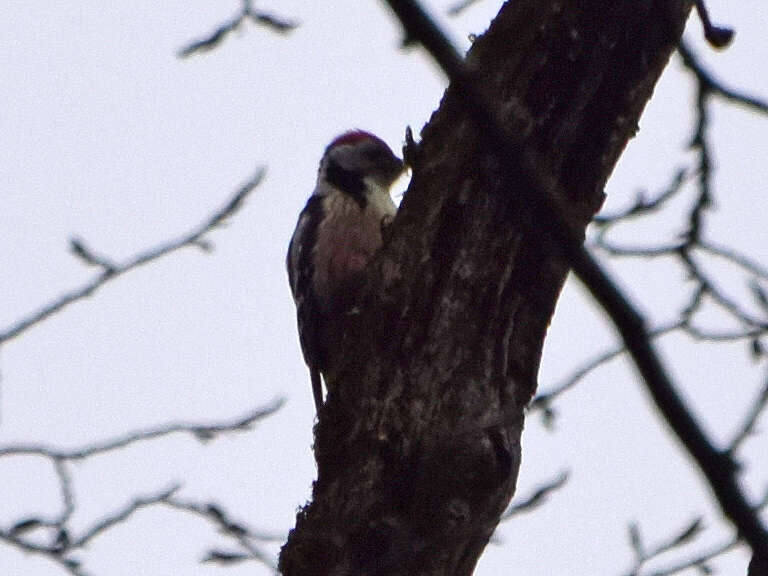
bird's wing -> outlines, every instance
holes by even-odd
[[[320,338],[321,309],[314,288],[312,280],[314,276],[314,262],[312,250],[316,243],[317,225],[321,218],[322,196],[312,195],[300,215],[297,226],[290,243],[286,262],[291,289],[297,310],[297,320],[300,342],[305,361],[310,370],[315,403],[317,410],[322,402],[322,390],[320,382],[320,374],[324,361]]]

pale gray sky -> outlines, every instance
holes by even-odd
[[[313,186],[319,156],[331,137],[352,126],[373,130],[398,150],[407,123],[418,129],[438,105],[445,81],[419,50],[398,51],[399,30],[381,2],[347,0],[331,3],[285,0],[258,4],[302,24],[287,38],[249,25],[211,52],[180,60],[175,52],[191,40],[205,35],[237,10],[239,1],[94,2],[29,3],[10,0],[1,19],[0,178],[2,189],[0,329],[95,274],[68,253],[68,239],[78,235],[97,251],[117,261],[196,226],[261,165],[268,167],[266,180],[228,226],[210,235],[216,250],[208,255],[189,249],[121,278],[1,348],[0,445],[35,441],[65,448],[173,420],[205,421],[230,418],[281,396],[288,404],[250,434],[233,435],[202,446],[184,437],[155,442],[76,466],[73,477],[79,507],[72,523],[76,529],[133,498],[182,481],[184,497],[218,503],[256,528],[284,533],[293,526],[296,507],[307,500],[315,470],[310,448],[313,408],[308,378],[297,343],[294,311],[284,270],[284,253],[299,211]],[[699,477],[656,416],[627,362],[618,361],[594,373],[556,405],[560,415],[555,433],[545,431],[536,416],[527,423],[518,494],[569,468],[571,481],[544,508],[502,526],[480,562],[477,574],[622,574],[632,563],[626,536],[627,520],[639,520],[649,539],[666,537],[701,512],[707,514],[705,542],[716,542],[728,533],[714,528],[714,511]],[[711,234],[768,261],[768,207],[765,198],[768,119],[719,105],[714,109],[718,198]],[[167,510],[148,511],[92,543],[84,567],[94,575],[243,574],[268,573],[249,564],[223,569],[197,563],[209,546],[223,541],[204,523]],[[692,160],[684,150],[690,127],[691,83],[675,58],[668,69],[608,189],[608,209],[627,205],[638,188],[659,189],[676,166]],[[717,439],[728,439],[764,373],[745,361],[743,346],[693,347],[674,336],[663,341],[663,351],[697,413]],[[722,0],[708,3],[714,19],[738,29],[734,47],[718,54],[702,45],[699,23],[693,20],[686,35],[721,78],[754,94],[768,95],[767,7],[759,0],[740,2],[737,8]],[[611,331],[576,285],[567,285],[547,342],[540,378],[542,390],[615,340]],[[39,459],[0,459],[0,526],[8,527],[20,518],[59,511],[54,471]],[[679,270],[625,261],[612,267],[655,320],[669,319],[686,288]],[[0,544],[0,574],[46,576],[61,573],[52,564]],[[459,41],[484,30],[500,2],[485,0],[457,19],[441,18]],[[765,434],[748,443],[748,485],[755,495],[768,481]],[[739,551],[713,563],[725,574],[744,574],[745,554]],[[671,232],[660,225],[628,233],[630,238],[648,240]],[[444,14],[449,2],[428,2],[435,14]],[[731,289],[743,294],[736,278]]]

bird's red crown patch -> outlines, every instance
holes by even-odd
[[[338,136],[328,145],[327,150],[329,150],[337,146],[351,144],[364,140],[382,141],[378,137],[366,131],[357,129],[359,130],[355,130],[349,131]]]

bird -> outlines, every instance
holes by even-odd
[[[319,165],[316,185],[300,215],[289,245],[286,262],[290,287],[296,308],[299,339],[304,359],[309,369],[315,407],[318,414],[323,403],[322,376],[327,390],[329,377],[340,340],[342,317],[353,307],[356,294],[364,280],[367,264],[383,244],[384,230],[393,220],[397,210],[390,194],[390,188],[404,170],[403,162],[382,139],[367,131],[356,129],[340,134],[326,147]]]

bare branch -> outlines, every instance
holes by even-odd
[[[588,375],[605,364],[627,352],[626,346],[621,345],[597,354],[572,371],[569,375],[558,383],[550,387],[550,390],[538,393],[528,407],[529,412],[541,410],[545,426],[550,427],[556,416],[556,412],[551,404],[563,394],[569,391]],[[753,340],[765,334],[765,330],[757,328],[728,331],[710,331],[702,329],[692,324],[691,311],[690,307],[679,319],[648,332],[650,337],[654,339],[662,337],[673,332],[682,331],[694,340],[704,342],[733,342],[743,340]]]
[[[762,331],[768,330],[768,318],[760,318],[753,315],[742,309],[737,302],[727,295],[718,287],[714,280],[705,273],[701,265],[697,263],[694,257],[689,250],[684,249],[679,252],[680,258],[684,265],[690,277],[698,283],[703,294],[711,297],[713,301],[727,311],[740,322],[750,327],[758,329]]]
[[[768,405],[768,377],[766,381],[757,396],[738,431],[729,445],[728,451],[732,454],[736,453],[747,439],[755,433],[756,424]]]
[[[622,345],[596,355],[574,371],[565,379],[552,387],[550,391],[537,394],[529,407],[530,412],[539,409],[544,411],[545,419],[550,419],[554,416],[551,406],[552,402],[562,394],[568,391],[594,370],[627,352],[626,346]],[[685,327],[685,321],[676,321],[648,332],[651,338],[656,338]]]
[[[66,539],[49,546],[38,545],[21,538],[22,529],[17,526],[9,532],[0,531],[0,541],[4,541],[28,553],[40,554],[48,557],[76,576],[86,576],[80,569],[79,562],[70,556],[74,551],[84,549],[94,540],[111,529],[124,523],[137,513],[148,508],[162,506],[192,514],[214,525],[222,535],[232,539],[244,551],[227,555],[213,550],[203,561],[214,561],[224,562],[236,558],[261,562],[275,571],[275,564],[271,556],[257,545],[255,541],[265,542],[282,540],[282,535],[261,533],[251,529],[241,522],[233,522],[219,506],[212,504],[201,504],[176,498],[176,494],[181,487],[177,484],[152,495],[137,497],[123,507],[97,521],[74,540]],[[66,529],[61,526],[61,531],[65,533]]]
[[[532,511],[544,504],[550,495],[564,486],[568,480],[570,473],[567,471],[563,471],[555,478],[539,486],[528,496],[512,503],[508,509],[502,514],[501,521],[504,521],[516,516]]]
[[[43,556],[57,565],[67,573],[73,576],[92,576],[91,574],[82,570],[80,564],[79,560],[63,555],[56,548],[34,544],[21,539],[10,533],[0,530],[0,541],[16,548],[19,550],[28,554],[34,554]]]
[[[456,16],[473,5],[480,0],[459,0],[449,8],[448,13],[449,15]]]
[[[483,126],[490,145],[487,150],[493,150],[510,174],[514,174],[520,186],[516,188],[531,211],[533,222],[546,222],[547,226],[536,226],[539,231],[548,230],[567,258],[574,272],[609,316],[621,335],[660,412],[696,462],[712,488],[724,514],[734,525],[759,557],[768,559],[768,532],[748,501],[739,483],[736,464],[729,455],[717,449],[686,406],[661,359],[655,351],[643,317],[572,233],[564,215],[564,207],[555,199],[566,197],[553,182],[543,176],[536,168],[539,164],[531,157],[532,152],[523,148],[519,135],[506,132],[495,110],[488,104],[459,55],[436,24],[429,18],[418,3],[410,0],[387,0],[390,6],[405,28],[407,37],[419,40],[462,93],[466,104],[478,123]],[[708,198],[702,197],[699,205],[704,206]]]
[[[249,559],[249,555],[242,553],[217,550],[210,550],[207,555],[200,561],[203,563],[216,563],[224,565],[238,563]]]
[[[684,184],[690,179],[691,175],[690,171],[686,167],[681,167],[676,170],[671,183],[667,187],[667,188],[653,198],[647,200],[645,192],[638,192],[636,196],[635,203],[629,207],[615,214],[609,215],[596,215],[592,223],[601,228],[601,234],[612,224],[643,216],[653,214],[665,206],[667,201],[675,197],[682,189]]]
[[[695,245],[699,249],[710,254],[723,258],[737,265],[756,276],[768,281],[768,268],[733,249],[702,239]]]
[[[686,321],[683,327],[686,334],[695,340],[703,342],[733,342],[741,340],[753,340],[766,332],[760,329],[753,329],[735,330],[727,331],[723,330],[719,331],[705,330],[694,325],[690,321]]]
[[[712,93],[734,103],[745,106],[759,112],[768,113],[768,102],[760,98],[748,95],[728,87],[714,77],[710,72],[705,69],[687,43],[683,41],[678,48],[678,52],[682,59],[683,63],[694,75],[698,83],[703,86],[704,91]]]
[[[73,493],[71,476],[67,467],[66,459],[55,457],[53,461],[60,488],[62,501],[64,506],[60,517],[54,524],[61,526],[67,523],[75,511],[75,502]]]
[[[652,560],[658,559],[661,555],[689,544],[704,531],[702,518],[696,518],[678,532],[674,533],[649,551],[645,552],[643,543],[633,539],[632,546],[636,556],[636,562],[632,569],[626,572],[626,576],[672,576],[695,567],[706,573],[708,562],[732,550],[741,544],[742,540],[738,537],[729,538],[683,559],[668,564],[651,572],[643,572],[643,567]],[[768,489],[760,503],[754,508],[756,513],[768,506]],[[635,528],[635,538],[639,538],[639,528]]]
[[[150,263],[164,256],[186,247],[200,247],[204,236],[229,217],[236,213],[250,193],[259,185],[264,176],[264,169],[259,169],[255,175],[243,185],[223,207],[218,210],[203,223],[185,235],[139,253],[122,264],[113,263],[101,256],[97,256],[79,239],[73,240],[71,244],[73,252],[86,263],[99,266],[102,270],[95,278],[81,286],[64,294],[56,300],[29,314],[0,332],[0,345],[20,335],[30,328],[70,305],[90,296],[108,282],[143,265]]]
[[[728,261],[753,276],[752,281],[753,291],[760,303],[761,290],[758,280],[768,280],[768,270],[761,264],[731,248],[708,241],[702,236],[702,220],[706,208],[711,202],[709,158],[711,153],[705,135],[707,128],[705,102],[699,101],[700,112],[696,130],[700,159],[699,194],[688,214],[689,228],[683,235],[682,241],[654,246],[635,246],[617,245],[608,239],[608,231],[635,218],[653,213],[678,192],[688,176],[684,169],[678,169],[670,185],[653,199],[647,200],[642,194],[629,208],[610,216],[599,217],[596,221],[599,231],[592,240],[592,245],[612,256],[650,258],[673,258],[680,263],[696,286],[682,315],[685,324],[684,329],[694,338],[700,340],[723,341],[747,338],[758,339],[768,331],[768,306],[762,306],[767,313],[764,318],[748,313],[709,276],[694,256],[697,251]],[[703,331],[692,324],[693,317],[707,297],[746,328],[735,332],[717,334]]]
[[[742,542],[737,537],[710,547],[704,551],[677,563],[655,570],[646,576],[671,576],[693,568],[699,568],[705,570],[708,562],[736,548]]]
[[[685,269],[690,280],[696,283],[696,288],[692,293],[688,305],[684,308],[683,316],[686,321],[685,329],[693,337],[699,340],[722,341],[729,341],[746,338],[757,338],[768,332],[768,317],[759,317],[746,311],[720,288],[714,279],[708,275],[694,257],[694,253],[698,250],[726,260],[740,267],[757,278],[766,279],[766,271],[763,266],[734,250],[713,244],[701,238],[688,242],[653,247],[633,246],[620,246],[612,243],[601,233],[592,241],[595,246],[612,256],[638,258],[655,258],[668,257],[675,258]],[[703,331],[692,324],[692,317],[700,308],[706,296],[747,329],[741,331],[717,333]],[[753,278],[753,286],[757,285]]]
[[[276,573],[277,567],[271,555],[255,544],[255,540],[263,542],[278,542],[284,539],[283,534],[273,534],[257,532],[247,527],[243,522],[233,521],[225,511],[219,505],[211,503],[202,504],[174,497],[170,497],[160,502],[168,507],[195,515],[211,523],[223,534],[231,538],[240,546],[241,550],[233,553],[216,550],[212,550],[200,561],[205,562],[232,563],[233,561],[254,560],[262,563],[269,567]]]
[[[729,28],[715,26],[711,21],[705,4],[704,0],[696,0],[695,5],[703,26],[705,38],[713,47],[722,48],[728,45],[732,40],[734,33],[733,29]]]
[[[30,455],[40,456],[53,459],[57,461],[64,460],[72,461],[85,459],[95,455],[120,449],[136,443],[155,439],[175,434],[189,434],[199,441],[208,441],[220,434],[250,430],[255,423],[279,410],[286,400],[279,398],[268,405],[251,410],[247,414],[232,421],[204,425],[191,423],[171,423],[148,429],[128,433],[113,439],[95,443],[80,448],[69,450],[58,449],[42,445],[16,445],[0,447],[0,458],[7,456]]]
[[[287,34],[299,25],[294,21],[279,17],[269,13],[255,9],[252,0],[243,0],[241,9],[233,18],[223,23],[208,36],[191,42],[186,46],[179,50],[178,56],[183,58],[199,52],[209,51],[216,47],[231,33],[238,29],[246,20],[250,20],[254,23],[265,27],[279,34]]]
[[[47,556],[63,567],[67,572],[76,576],[86,576],[77,560],[72,558],[72,552],[86,548],[91,541],[113,528],[124,523],[137,512],[146,508],[162,505],[196,514],[215,524],[223,534],[235,540],[248,554],[248,558],[262,562],[274,570],[274,561],[256,545],[254,541],[273,541],[277,536],[266,533],[260,533],[232,521],[213,504],[201,505],[176,499],[176,494],[180,487],[176,485],[149,496],[137,497],[120,509],[100,519],[82,531],[79,536],[74,536],[68,525],[76,506],[74,491],[68,467],[69,463],[121,449],[138,442],[146,441],[180,433],[189,434],[200,441],[208,441],[222,434],[251,430],[256,422],[272,414],[282,406],[285,401],[278,399],[269,405],[252,410],[244,416],[230,421],[205,424],[186,423],[172,424],[127,434],[118,438],[71,450],[60,450],[44,446],[7,446],[0,449],[0,457],[32,455],[49,459],[53,464],[60,488],[63,510],[55,520],[45,520],[38,518],[29,518],[18,522],[7,531],[0,530],[0,540],[27,552]],[[53,528],[56,536],[49,545],[40,545],[25,536],[38,528]]]
[[[84,262],[86,265],[99,267],[103,269],[105,273],[114,273],[115,265],[104,256],[96,255],[91,249],[87,247],[83,240],[76,238],[72,238],[70,241],[70,247],[73,254]]]
[[[635,566],[626,574],[629,576],[636,576],[647,562],[670,550],[681,546],[691,541],[703,531],[703,519],[699,517],[691,521],[683,528],[665,541],[648,550],[642,538],[639,525],[635,522],[631,523],[628,529],[630,543],[635,555]]]
[[[732,538],[708,547],[704,550],[679,561],[674,562],[650,572],[645,572],[642,576],[671,576],[694,568],[698,568],[706,573],[708,562],[734,549],[742,543],[740,538]],[[660,545],[646,556],[624,575],[627,576],[638,576],[642,573],[642,567],[662,554],[675,549],[689,542],[703,531],[699,523],[701,519],[697,519],[683,530],[680,534],[672,536],[669,541]]]
[[[598,237],[593,244],[595,246],[612,256],[625,257],[653,258],[673,256],[677,256],[681,249],[685,247],[683,243],[666,244],[655,246],[622,246],[615,244],[604,238]]]
[[[82,548],[88,545],[92,540],[116,526],[123,523],[140,510],[147,508],[166,501],[180,489],[180,485],[176,484],[153,495],[142,497],[137,497],[121,509],[109,515],[98,521],[84,532],[81,536],[71,543],[70,548]]]

